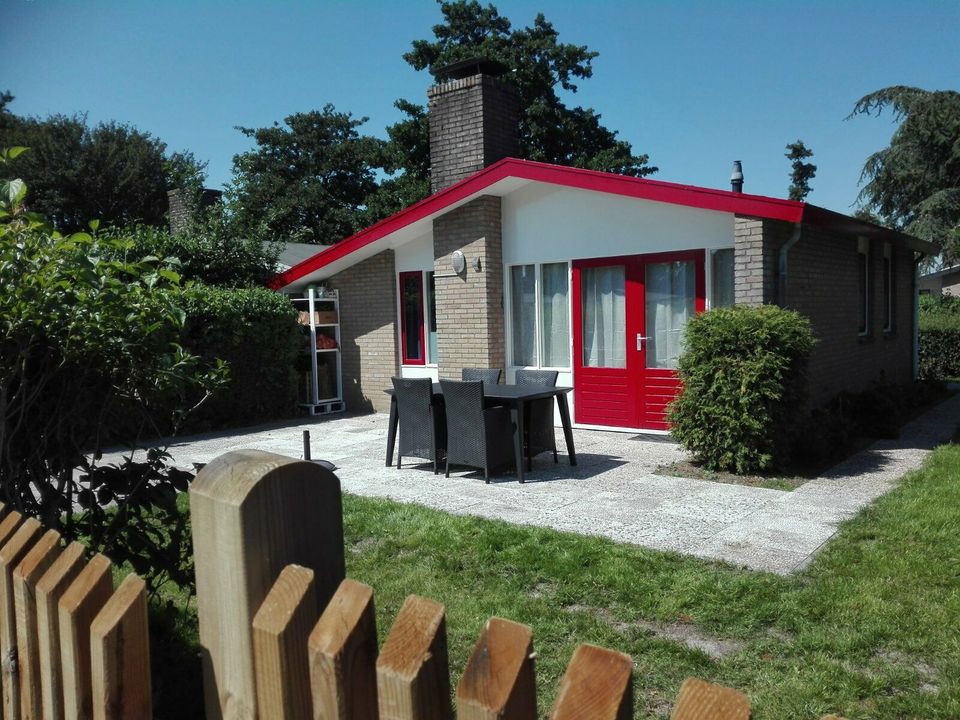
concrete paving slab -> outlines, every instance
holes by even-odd
[[[455,514],[466,514],[602,537],[664,551],[678,552],[785,575],[806,566],[837,530],[837,526],[895,486],[904,473],[919,466],[932,447],[950,439],[960,419],[960,395],[943,402],[903,428],[900,439],[880,441],[791,492],[665,476],[656,469],[687,457],[677,444],[638,439],[622,433],[574,430],[579,463],[572,467],[563,451],[556,465],[548,453],[537,457],[526,484],[519,485],[510,474],[496,476],[488,486],[480,473],[458,468],[449,478],[433,474],[430,464],[404,466],[401,470],[384,466],[387,425],[386,415],[334,416],[180,439],[168,449],[178,465],[207,462],[231,449],[256,448],[301,458],[303,429],[311,432],[312,457],[332,460],[345,492],[419,504]],[[122,453],[105,454],[104,462],[118,461]],[[562,433],[558,432],[558,447],[565,448]]]

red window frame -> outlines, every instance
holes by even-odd
[[[398,303],[400,319],[400,325],[402,360],[402,365],[426,365],[426,350],[424,328],[424,284],[422,271],[408,271],[399,273],[398,292]],[[419,299],[418,308],[418,320],[419,342],[421,358],[408,358],[407,337],[407,320],[404,302],[404,290],[407,280],[415,276],[418,283],[418,295]]]

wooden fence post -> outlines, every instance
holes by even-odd
[[[20,695],[21,715],[24,720],[41,720],[41,682],[39,652],[39,638],[37,621],[36,588],[37,583],[60,553],[60,534],[54,530],[48,530],[26,555],[14,571],[13,578],[18,656],[18,664],[20,675]]]
[[[97,554],[83,568],[61,597],[58,606],[64,711],[66,720],[89,720],[93,714],[90,642],[90,627],[93,620],[109,599],[113,591],[112,570],[111,562],[103,555]]]
[[[19,564],[41,532],[41,525],[35,518],[27,518],[8,541],[0,549],[0,673],[2,673],[3,715],[4,720],[20,720],[20,700],[15,603],[13,587],[13,570]]]
[[[83,567],[84,546],[77,542],[72,542],[57,558],[36,585],[37,626],[38,630],[42,716],[46,720],[64,720],[64,715],[58,604],[61,597]]]
[[[499,618],[490,618],[478,639],[457,689],[457,720],[537,720],[536,686],[532,637],[532,631],[529,627]]]
[[[149,720],[152,715],[152,702],[146,590],[144,580],[132,574],[126,577],[94,619],[90,628],[91,675],[94,720]]]
[[[411,595],[406,600],[386,640],[376,663],[380,720],[447,720],[451,717],[447,644],[445,627],[444,606],[430,599]]]
[[[749,699],[743,693],[723,686],[712,684],[696,678],[687,678],[682,685],[670,720],[749,720],[751,712]]]
[[[336,719],[341,720],[378,720],[376,675],[377,641],[373,589],[369,586],[349,579],[344,579],[308,638],[314,720]]]
[[[318,616],[344,577],[344,558],[340,483],[334,474],[319,465],[261,451],[245,450],[226,453],[207,465],[190,486],[190,503],[197,587],[197,598],[207,720],[255,716],[256,706],[252,634],[252,620],[281,570],[292,563],[314,570]]]
[[[259,720],[311,720],[310,676],[308,658],[308,636],[317,616],[313,570],[289,564],[281,573],[253,619],[253,640]]]
[[[632,660],[628,655],[588,644],[581,644],[575,651],[561,681],[551,720],[572,720],[580,718],[590,718],[594,720],[628,720],[633,717],[632,696]]]

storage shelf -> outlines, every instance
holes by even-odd
[[[307,384],[297,406],[307,409],[310,415],[345,411],[343,396],[339,316],[339,294],[334,290],[332,296],[317,297],[315,289],[309,288],[305,298],[290,298],[300,313],[300,323],[308,333],[309,344],[300,351],[301,357],[308,357],[310,367],[305,377]],[[337,342],[335,347],[315,347],[317,340]],[[316,322],[323,314],[325,321],[334,318],[335,322]],[[333,393],[333,397],[320,397],[321,393]]]

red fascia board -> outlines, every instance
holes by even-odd
[[[301,262],[273,278],[267,285],[274,289],[279,289],[367,245],[472,195],[508,177],[715,211],[726,212],[800,223],[803,217],[804,203],[741,193],[619,175],[611,173],[510,158],[506,158],[447,188],[373,225]]]

